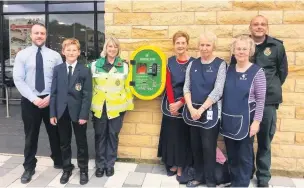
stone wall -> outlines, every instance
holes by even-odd
[[[232,37],[241,33],[248,33],[248,25],[253,16],[260,14],[266,16],[269,20],[269,34],[284,41],[289,63],[289,75],[284,86],[284,102],[278,111],[277,130],[272,146],[272,169],[304,172],[304,47],[304,1],[289,0],[285,1],[275,0],[253,1],[237,1],[177,0],[164,1],[134,0],[106,0],[105,5],[105,24],[106,36],[111,34],[119,38],[122,44],[122,57],[128,59],[133,51],[143,45],[154,45],[160,47],[168,56],[172,55],[172,34],[179,30],[187,31],[191,37],[189,48],[190,55],[197,56],[197,38],[203,30],[213,31],[218,37],[217,55],[227,60],[229,59],[229,47]],[[156,159],[161,119],[160,106],[160,98],[150,101],[135,100],[135,110],[127,114],[120,137],[119,158]],[[219,146],[224,147],[220,137]]]

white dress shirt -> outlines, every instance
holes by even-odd
[[[73,73],[77,64],[77,59],[74,63],[70,64],[66,62],[67,72],[68,75],[69,71],[69,66],[72,66],[72,76],[73,74]]]
[[[45,84],[45,88],[42,92],[38,92],[35,88],[36,63],[36,56],[38,49],[38,47],[34,45],[26,48],[18,52],[16,56],[13,71],[13,76],[14,82],[16,87],[23,97],[27,98],[28,100],[32,102],[38,98],[37,96],[47,95],[50,94],[53,75],[53,70],[55,66],[62,63],[62,59],[59,53],[44,46],[41,47],[41,52],[43,59],[44,78]]]

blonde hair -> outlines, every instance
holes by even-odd
[[[120,56],[121,50],[120,43],[118,39],[113,36],[109,36],[107,40],[106,40],[104,44],[103,49],[100,55],[102,57],[106,57],[107,54],[106,53],[107,47],[109,43],[111,43],[118,48],[118,51],[117,56]]]
[[[176,40],[180,37],[184,37],[186,40],[187,44],[189,44],[189,40],[190,38],[187,32],[179,31],[177,31],[173,36],[173,44],[175,44]]]
[[[80,45],[79,40],[78,40],[74,38],[68,38],[64,40],[62,44],[62,51],[68,46],[72,45],[76,45],[77,49],[80,50]]]
[[[244,41],[248,43],[249,45],[249,57],[252,57],[254,55],[255,51],[255,43],[251,37],[250,39],[250,36],[246,34],[242,34],[237,36],[236,37],[233,41],[231,47],[231,54],[234,54],[235,50],[236,43],[240,41]]]
[[[217,49],[216,48],[217,42],[217,37],[214,33],[208,31],[201,33],[199,38],[198,41],[198,47],[200,44],[201,39],[202,39],[204,38],[213,43],[213,50]]]

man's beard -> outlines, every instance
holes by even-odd
[[[33,43],[38,47],[43,47],[41,46],[45,45],[45,41],[39,45],[35,42]]]

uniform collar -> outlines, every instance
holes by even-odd
[[[77,59],[74,63],[70,64],[66,62],[67,69],[69,66],[72,66],[72,69],[76,69],[75,68],[77,64]]]
[[[266,38],[265,38],[267,44],[277,45],[278,41],[281,42],[283,42],[277,39],[274,39],[274,38],[268,35],[266,35]],[[265,41],[264,41],[260,44],[263,44]]]
[[[120,67],[123,66],[123,62],[121,58],[120,57],[116,57],[114,63],[112,64],[116,67]],[[96,63],[96,67],[102,67],[106,61],[106,57],[101,57],[99,62],[98,60]]]

